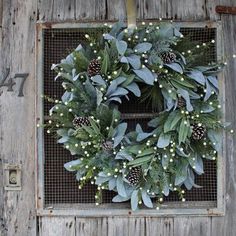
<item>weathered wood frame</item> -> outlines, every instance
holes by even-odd
[[[94,208],[94,204],[76,204],[68,206],[66,205],[61,205],[56,208],[44,207],[44,157],[43,127],[36,130],[36,145],[35,149],[36,173],[36,207],[38,216],[58,215],[70,216],[91,217],[114,216],[135,216],[139,217],[144,216],[154,216],[158,217],[167,216],[188,215],[203,216],[205,215],[210,216],[221,216],[225,214],[225,163],[224,159],[226,156],[226,141],[225,134],[223,134],[223,142],[222,149],[219,155],[217,163],[217,207],[213,208],[209,207],[209,203],[203,202],[198,202],[196,207],[196,202],[182,203],[169,203],[159,210],[142,210],[135,212],[131,212],[130,209],[122,209],[122,203],[120,206],[112,207],[112,204],[103,204],[102,206]],[[44,121],[43,110],[43,99],[41,96],[43,92],[43,29],[54,28],[79,28],[102,27],[103,22],[76,22],[51,23],[37,23],[36,50],[36,117],[38,122],[41,123]],[[222,32],[221,22],[174,22],[183,27],[202,27],[217,28],[217,37],[216,41],[217,45],[217,56],[220,60],[223,55]],[[224,78],[223,73],[219,76],[221,96],[220,97],[223,110],[225,109],[225,99]],[[172,208],[174,204],[175,208]]]

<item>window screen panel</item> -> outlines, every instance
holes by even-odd
[[[94,197],[96,190],[96,185],[87,184],[82,190],[78,190],[78,183],[75,178],[75,174],[69,172],[64,169],[64,163],[74,159],[74,157],[60,145],[56,143],[56,139],[45,132],[44,137],[44,200],[45,206],[52,206],[58,204],[95,203]],[[59,99],[63,92],[60,80],[54,81],[55,72],[51,70],[51,64],[57,63],[81,43],[85,40],[85,34],[95,35],[102,34],[102,30],[98,28],[62,29],[43,29],[44,49],[43,73],[44,77],[44,94],[53,98]],[[190,191],[186,191],[186,201],[192,201],[196,202],[205,201],[214,201],[216,205],[217,195],[217,167],[215,162],[205,160],[204,166],[205,174],[201,176],[196,176],[196,184],[202,186],[202,188],[194,188]],[[136,124],[140,123],[145,129],[149,129],[146,125],[151,116],[149,115],[159,111],[153,111],[150,106],[147,106],[136,99],[131,99],[130,102],[125,102],[119,109],[124,115],[124,120],[126,113],[140,114],[144,112],[143,117],[133,119],[129,116],[127,120],[130,130],[135,129]],[[213,39],[216,41],[216,28],[181,28],[182,33],[187,36],[192,40],[202,43],[208,42]],[[211,44],[205,58],[206,62],[216,59],[216,44]],[[116,193],[108,191],[103,191],[103,203],[111,203],[111,199]],[[172,193],[164,199],[167,202],[174,202],[179,201],[177,194]],[[44,103],[44,115],[47,116],[52,104],[46,101]]]

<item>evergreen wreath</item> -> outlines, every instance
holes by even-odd
[[[47,133],[56,132],[59,141],[76,159],[64,165],[68,171],[75,171],[81,189],[86,182],[97,185],[96,202],[98,206],[101,202],[101,191],[105,189],[117,192],[112,202],[131,201],[132,210],[136,210],[142,203],[149,208],[157,207],[171,191],[177,191],[181,199],[185,202],[184,193],[185,188],[189,190],[193,187],[200,187],[194,183],[195,175],[202,175],[204,171],[203,159],[216,160],[218,152],[221,148],[222,129],[227,126],[221,122],[221,112],[218,95],[218,84],[217,75],[223,67],[222,63],[205,63],[206,52],[214,41],[200,45],[183,36],[178,29],[170,23],[164,23],[156,25],[143,23],[140,27],[133,29],[126,28],[122,22],[118,22],[111,28],[105,27],[106,32],[98,40],[85,34],[85,43],[79,46],[60,63],[51,67],[57,74],[56,79],[60,79],[65,90],[60,102],[56,100],[50,112],[50,117]],[[154,111],[160,106],[164,109],[148,122],[149,130],[144,130],[138,123],[135,130],[128,131],[126,122],[124,122],[118,106],[132,94],[139,98],[141,102],[151,103]],[[184,54],[183,48],[187,49]]]

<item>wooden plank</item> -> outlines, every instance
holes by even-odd
[[[75,19],[75,11],[76,9],[75,4],[75,0],[56,0],[55,2],[54,0],[53,9],[52,20],[55,21],[67,20],[71,20]]]
[[[176,235],[178,234],[174,234],[174,223],[173,218],[165,218],[167,217],[160,218],[148,217],[145,219],[146,223],[146,236],[171,236]]]
[[[54,0],[36,0],[38,1],[37,12],[37,16],[38,14],[37,18],[38,18],[37,20],[46,22],[54,20],[53,19],[53,10]]]
[[[144,0],[144,5],[143,3],[144,11],[144,18],[147,19],[157,19],[161,18],[165,19],[172,18],[171,9],[172,11],[170,1],[156,0]]]
[[[128,230],[128,234],[126,235],[133,236],[141,236],[146,235],[146,231],[145,218],[143,217],[141,218],[134,217],[130,218],[127,218],[127,219],[129,223]]]
[[[40,221],[39,226],[39,236],[56,236],[54,235],[63,236],[75,236],[75,218],[73,217],[44,217],[39,220]]]
[[[126,19],[126,7],[125,0],[121,0],[117,1],[107,1],[107,19],[110,20],[117,20],[121,19],[122,20]],[[137,13],[137,17],[138,19],[143,18],[143,2],[142,0],[138,0],[136,1]]]
[[[173,18],[177,20],[194,20],[192,21],[200,20],[204,20],[206,17],[205,4],[205,0],[181,0],[175,1],[177,0],[172,0],[171,2],[170,0],[171,8],[171,13]]]
[[[2,197],[4,201],[0,201],[1,209],[4,205],[0,228],[4,227],[2,235],[36,235],[36,229],[35,198],[34,189],[35,185],[34,174],[34,131],[35,127],[34,106],[34,88],[35,84],[34,71],[34,57],[35,53],[34,46],[35,34],[36,10],[36,1],[32,0],[18,1],[11,1],[3,0],[3,13],[0,58],[0,72],[5,71],[7,67],[10,68],[10,76],[14,76],[15,73],[28,73],[30,74],[25,83],[24,90],[25,97],[17,97],[17,93],[6,92],[6,88],[1,88],[2,94],[0,98],[0,112],[1,116],[0,129],[0,142],[1,158],[4,163],[13,163],[22,165],[22,191],[3,191]],[[18,80],[17,83],[15,88],[19,86]]]
[[[211,219],[208,217],[177,217],[175,218],[174,219],[174,231],[175,235],[187,236],[191,235],[192,236],[210,236],[211,234]]]
[[[205,2],[206,18],[204,19],[209,20],[220,20],[220,15],[216,13],[215,9],[218,4],[220,4],[220,1],[222,0],[213,0],[215,1],[210,0],[206,0]]]
[[[101,20],[106,18],[107,11],[106,10],[106,1],[104,0],[96,1],[98,0],[85,0],[87,1],[81,0],[76,0],[76,19],[83,20],[92,20],[99,19]]]
[[[121,217],[109,217],[108,220],[108,228],[107,235],[112,236],[123,236],[128,234],[129,226],[128,218],[124,217],[120,218]]]
[[[226,113],[226,120],[231,121],[232,123],[232,129],[236,130],[236,122],[235,124],[236,116],[235,108],[236,100],[235,94],[236,88],[236,59],[232,59],[233,53],[236,54],[236,44],[235,46],[236,38],[236,17],[229,15],[221,15],[222,23],[222,32],[224,44],[224,52],[227,57],[227,65],[224,71],[225,81],[226,101],[226,105],[225,109]],[[223,235],[235,235],[236,229],[235,219],[236,209],[235,198],[236,200],[236,161],[235,154],[236,136],[228,134],[226,140],[226,177],[226,214],[224,218],[222,218],[222,222],[221,224],[224,229],[223,231]]]
[[[103,236],[107,235],[107,218],[81,218],[77,217],[76,220],[76,236]]]

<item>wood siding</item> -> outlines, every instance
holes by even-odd
[[[36,222],[35,199],[35,131],[36,126],[35,107],[35,93],[36,89],[35,64],[36,53],[35,46],[36,22],[41,21],[45,22],[50,21],[58,22],[79,20],[114,20],[125,17],[125,0],[24,0],[0,0],[0,76],[7,68],[11,68],[11,76],[20,72],[25,72],[30,74],[26,81],[24,89],[25,97],[17,97],[16,92],[7,92],[5,88],[1,88],[2,94],[0,98],[0,236],[37,236],[37,230],[40,236],[62,235],[93,236],[97,235],[106,236],[144,235],[149,236],[186,236],[190,235],[203,236],[232,236],[236,234],[235,218],[236,214],[236,157],[235,153],[236,137],[229,134],[226,138],[226,161],[226,215],[221,217],[208,216],[144,217],[123,217],[83,218],[71,216],[40,216]],[[230,15],[216,15],[214,6],[219,5],[235,6],[235,0],[137,0],[138,18],[144,19],[172,18],[176,20],[192,21],[221,20],[225,55],[232,58],[232,52],[236,53],[236,16]],[[226,80],[225,84],[226,96],[226,118],[234,123],[235,129],[236,112],[232,110],[236,108],[236,60],[229,60],[228,65],[224,73]],[[22,191],[5,191],[3,184],[3,164],[6,162],[22,164]]]

